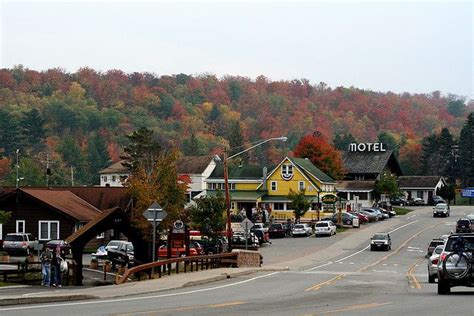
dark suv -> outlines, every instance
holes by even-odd
[[[456,233],[470,233],[472,232],[472,228],[471,221],[467,218],[461,218],[457,221],[456,226]]]
[[[460,286],[474,287],[474,274],[473,267],[471,264],[471,270],[465,277],[461,278],[450,278],[446,273],[443,267],[443,263],[446,259],[446,256],[454,251],[457,243],[461,240],[464,247],[464,251],[469,253],[470,256],[474,250],[474,234],[471,233],[467,234],[451,234],[447,240],[444,248],[440,255],[440,263],[438,266],[438,294],[446,294],[450,293],[451,287]]]

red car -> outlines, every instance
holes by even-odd
[[[366,216],[360,213],[356,212],[349,212],[353,215],[354,215],[358,216],[359,220],[361,223],[365,223],[369,222],[369,218]]]
[[[195,256],[200,255],[203,253],[203,249],[199,243],[195,241],[191,241],[190,244],[189,255],[191,256]],[[178,257],[185,256],[186,251],[185,247],[181,247],[177,248],[171,248],[171,257],[174,258]],[[167,258],[167,247],[166,243],[158,248],[158,257],[161,258]]]

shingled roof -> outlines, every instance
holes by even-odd
[[[36,189],[22,188],[18,190],[38,200],[79,221],[83,221],[84,222],[89,221],[102,211],[100,210],[74,194],[70,191],[64,190]]]
[[[130,172],[128,168],[122,165],[122,162],[124,162],[124,160],[121,160],[99,171],[99,174],[129,174]]]
[[[336,185],[336,190],[341,192],[346,191],[370,191],[374,190],[375,186],[375,180],[369,180],[365,181],[338,181]]]
[[[401,176],[402,172],[396,159],[391,150],[388,150],[384,152],[343,152],[342,159],[346,170],[348,174],[380,174],[391,161],[396,170],[392,170],[397,174]]]
[[[314,165],[309,159],[303,158],[288,158],[301,169],[304,171],[302,172],[308,172],[323,182],[335,183],[335,180],[333,179]]]
[[[179,174],[200,174],[204,172],[204,171],[209,165],[216,156],[184,156],[178,160],[177,165]]]
[[[435,188],[437,185],[439,181],[443,179],[441,176],[401,176],[399,177],[398,178],[398,183],[400,188]]]
[[[228,166],[228,173],[229,171],[228,178],[231,179],[248,179],[261,180],[263,177],[263,168],[266,166],[250,165],[245,165],[241,166]],[[217,165],[216,167],[208,178],[209,179],[224,179],[223,165]],[[276,166],[272,165],[267,167],[268,175]]]

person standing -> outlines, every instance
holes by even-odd
[[[53,253],[51,266],[52,268],[53,274],[52,276],[53,284],[51,285],[60,287],[62,286],[61,269],[61,262],[62,260],[60,250],[60,246],[58,245]]]
[[[49,287],[51,283],[51,267],[52,255],[49,248],[45,248],[42,253],[40,257],[41,265],[42,277],[42,281],[41,285]]]

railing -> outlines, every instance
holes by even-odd
[[[148,263],[133,267],[125,271],[123,275],[116,280],[116,284],[121,284],[129,280],[131,275],[135,274],[139,280],[142,272],[146,271],[151,279],[153,275],[157,272],[159,279],[164,274],[170,275],[173,269],[177,275],[179,273],[182,266],[184,273],[189,272],[204,270],[219,268],[223,266],[237,265],[237,253],[224,253],[222,254],[218,254],[199,256],[182,257],[169,259]],[[173,268],[173,264],[176,266]]]
[[[4,266],[4,268],[0,268],[0,274],[3,275],[3,279],[6,283],[7,279],[7,275],[15,274],[20,276],[24,278],[25,273],[30,272],[37,272],[41,271],[41,262],[30,262],[27,260],[23,261],[9,262],[0,262],[0,266]],[[12,266],[9,268],[5,268],[5,266]]]

